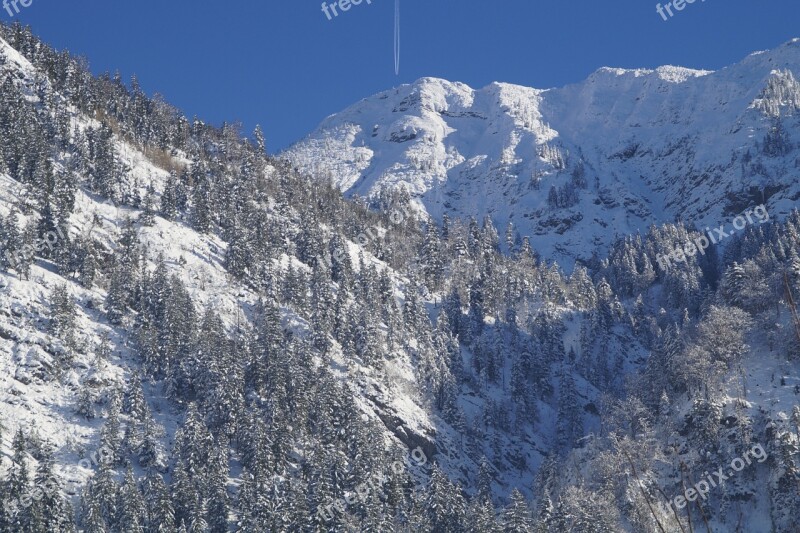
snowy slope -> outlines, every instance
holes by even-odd
[[[105,318],[106,289],[96,286],[89,290],[57,274],[57,267],[48,261],[35,261],[28,280],[15,273],[0,271],[0,456],[0,472],[5,473],[12,455],[12,438],[19,428],[29,435],[38,435],[55,447],[56,470],[65,481],[65,491],[76,505],[81,488],[96,465],[80,462],[96,452],[109,398],[102,391],[116,388],[121,391],[142,366],[127,327],[113,327]],[[227,245],[218,235],[198,233],[181,221],[169,221],[157,216],[152,226],[138,228],[138,239],[147,252],[149,270],[154,269],[154,260],[162,255],[169,273],[179,276],[200,311],[211,307],[231,330],[243,316],[248,319],[258,299],[257,293],[232,279],[223,266]],[[387,363],[384,375],[345,359],[340,350],[333,355],[332,369],[367,417],[384,425],[387,445],[400,449],[422,445],[430,457],[435,451],[436,424],[422,402],[411,361],[404,351]],[[70,237],[87,236],[110,251],[116,245],[126,220],[137,220],[142,210],[117,204],[79,188],[69,228]],[[66,285],[78,308],[74,361],[67,375],[56,376],[54,360],[68,352],[63,342],[48,332],[52,317],[51,292],[59,285]],[[160,195],[169,174],[134,146],[115,135],[115,149],[127,169],[126,186],[139,188],[143,196],[149,185]],[[185,414],[167,400],[158,384],[148,389],[148,401],[158,423],[163,427],[162,450],[171,451],[176,429]],[[38,74],[30,62],[0,38],[0,50],[8,60],[2,67],[13,72],[16,88],[32,102],[39,102],[34,89]],[[6,217],[14,211],[20,226],[39,217],[35,210],[21,215],[19,209],[31,192],[6,174],[0,173],[0,215]],[[97,418],[88,421],[76,413],[79,388],[88,384],[95,392]],[[281,308],[283,327],[301,336],[307,335],[308,324],[289,307]],[[355,266],[362,255],[366,263],[382,270],[389,267],[353,241],[346,243]],[[70,122],[78,132],[100,123],[70,108]],[[93,350],[105,336],[110,340],[112,355],[98,366]],[[284,254],[276,262],[311,274],[311,269],[295,257]],[[390,270],[400,306],[408,279]],[[63,153],[54,161],[57,168],[63,169],[70,154]],[[270,216],[286,217],[273,211]]]
[[[784,215],[800,196],[796,173],[800,165],[798,110],[800,106],[800,40],[794,40],[771,51],[753,54],[737,64],[714,73],[667,66],[652,70],[601,69],[579,84],[545,91],[496,82],[478,91],[460,83],[428,78],[370,97],[323,121],[317,130],[283,154],[301,169],[321,179],[332,179],[345,192],[375,198],[384,190],[403,186],[416,198],[418,207],[437,219],[490,215],[499,229],[511,221],[521,234],[533,237],[534,248],[544,256],[563,260],[564,265],[604,248],[617,236],[633,233],[655,223],[680,219],[703,226],[717,224],[767,199],[771,214]],[[793,145],[778,154],[766,155],[762,142],[779,117]],[[577,197],[555,208],[547,204],[551,187],[565,187],[570,181],[577,184]]]
[[[431,216],[492,214],[500,228],[510,218],[522,234],[531,234],[536,251],[567,262],[600,251],[619,235],[678,217],[716,225],[768,196],[771,216],[784,214],[797,200],[797,111],[800,107],[800,86],[787,70],[800,66],[800,43],[794,42],[772,52],[753,55],[735,67],[714,74],[666,66],[655,71],[601,69],[584,83],[548,92],[498,83],[478,91],[462,85],[429,78],[363,102],[326,121],[318,132],[286,154],[304,169],[333,180],[350,193],[371,196],[397,186],[408,187]],[[96,449],[103,415],[88,421],[76,414],[77,390],[88,385],[99,392],[126,385],[141,367],[129,325],[112,326],[104,313],[107,295],[102,282],[88,289],[58,275],[54,264],[39,259],[26,279],[15,273],[0,273],[0,458],[4,469],[11,454],[11,438],[17,428],[45,437],[56,445],[57,469],[69,483],[67,493],[75,497],[91,472],[80,460]],[[392,350],[377,368],[348,355],[335,343],[326,362],[362,415],[381,429],[378,440],[399,451],[418,446],[471,496],[476,492],[478,463],[483,455],[492,459],[494,496],[503,503],[513,487],[531,497],[539,468],[555,450],[561,411],[555,407],[567,390],[554,378],[555,396],[532,406],[539,416],[535,424],[486,424],[486,417],[511,411],[506,376],[513,376],[513,356],[503,360],[502,383],[465,385],[456,399],[466,428],[449,425],[424,399],[417,374],[420,364],[406,347]],[[187,217],[171,221],[156,216],[153,225],[138,227],[138,238],[146,251],[148,271],[162,255],[168,271],[181,279],[200,311],[211,307],[232,331],[242,318],[249,318],[259,296],[223,267],[228,245],[219,235],[194,232]],[[796,391],[798,364],[783,361],[762,339],[753,339],[748,368],[747,411],[754,419],[762,411],[779,420],[787,420]],[[79,188],[69,225],[70,236],[85,236],[111,250],[128,219],[136,220],[142,211],[113,203]],[[75,356],[64,375],[53,374],[53,361],[66,353],[64,342],[51,334],[52,290],[65,283],[78,306]],[[125,187],[162,192],[169,174],[134,146],[115,136],[115,149],[127,169]],[[573,385],[582,439],[576,457],[602,432],[597,414],[604,392],[576,373]],[[592,351],[582,352],[591,318],[565,297],[549,309],[565,328],[558,338],[566,351],[588,360]],[[646,360],[648,352],[625,324],[609,331],[606,345],[620,382]],[[388,271],[398,309],[415,283],[410,272],[395,270],[353,240],[345,243],[351,261]],[[161,445],[169,450],[184,412],[166,399],[159,383],[146,383],[147,400],[164,432]],[[0,39],[19,91],[36,104],[36,69]],[[26,201],[26,191],[10,176],[0,173],[0,213],[5,217]],[[288,304],[280,309],[283,327],[300,337],[307,336],[312,326]],[[311,276],[313,270],[285,245],[271,261]],[[298,223],[291,208],[273,209],[273,197],[264,203],[268,216],[286,226]],[[82,131],[98,122],[70,108],[71,131]],[[100,365],[92,349],[108,334],[114,353]],[[441,313],[445,290],[422,298],[431,316]],[[738,399],[734,373],[719,399],[727,408]],[[779,117],[791,141],[764,142]],[[571,191],[558,207],[547,204],[552,186]],[[239,486],[241,465],[232,457],[230,485]],[[654,482],[670,489],[671,469],[666,466]],[[70,153],[56,154],[55,167],[67,171]],[[676,423],[684,418],[691,406],[677,399]],[[467,433],[480,434],[480,446],[464,446]],[[531,315],[543,306],[536,297],[524,303]],[[460,354],[465,362],[476,360],[465,343]],[[171,154],[180,166],[189,163],[185,153]],[[421,344],[421,337],[403,339],[409,346]],[[18,221],[37,219],[31,208]],[[486,316],[484,321],[489,328],[499,319]],[[270,160],[265,173],[278,172]]]

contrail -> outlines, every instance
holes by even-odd
[[[400,63],[400,0],[395,0],[395,16],[394,39],[394,51],[395,71],[396,75],[399,75]]]

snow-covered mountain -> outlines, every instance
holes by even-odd
[[[800,150],[800,38],[771,51],[754,53],[733,66],[714,72],[666,66],[653,70],[600,69],[583,82],[562,88],[541,90],[496,82],[478,91],[464,84],[429,78],[372,96],[324,120],[317,130],[283,154],[308,174],[331,180],[348,194],[379,198],[382,191],[404,186],[422,209],[436,219],[490,215],[499,229],[511,221],[521,235],[530,235],[535,251],[568,264],[575,258],[587,259],[593,252],[606,248],[616,237],[645,230],[648,225],[681,219],[701,226],[722,224],[730,217],[765,201],[774,215],[785,215],[800,197]]]
[[[0,532],[225,531],[497,532],[676,531],[708,519],[710,531],[790,532],[800,508],[800,320],[794,295],[800,295],[800,213],[759,221],[717,248],[668,270],[654,268],[658,259],[699,236],[679,223],[649,228],[645,236],[614,237],[648,222],[695,210],[709,218],[739,212],[765,193],[773,216],[785,213],[798,184],[791,182],[797,125],[798,86],[784,64],[745,95],[736,76],[660,68],[656,73],[600,71],[584,85],[552,92],[497,85],[481,91],[430,79],[360,105],[371,129],[362,144],[360,127],[343,120],[320,140],[306,142],[308,177],[266,153],[259,128],[246,140],[232,126],[210,127],[112,76],[93,77],[82,62],[49,47],[20,25],[0,26]],[[597,252],[599,259],[566,275],[555,262],[538,260],[524,241],[509,253],[491,220],[438,226],[417,218],[400,195],[382,186],[413,183],[430,212],[481,215],[496,203],[508,217],[533,202],[527,221],[536,250],[564,260]],[[731,78],[726,102],[736,102],[750,130],[704,131],[717,114],[670,113],[670,106],[687,107],[711,76]],[[715,164],[752,176],[756,190],[733,184],[727,196],[709,173],[682,196],[668,177]],[[689,479],[698,479],[747,457],[749,467],[710,491],[700,507],[676,507]],[[684,117],[691,125],[671,124],[672,136],[684,129],[694,139],[728,138],[723,149],[679,141],[658,153],[663,115]],[[380,213],[310,179],[329,179],[359,194],[373,191]],[[349,168],[365,164],[385,179],[370,185]],[[629,178],[644,167],[661,172],[652,182]],[[605,123],[608,115],[631,126],[627,137]],[[773,59],[797,54],[794,42],[771,54]],[[366,147],[368,142],[397,158],[397,164]],[[397,123],[373,119],[398,109]],[[718,150],[737,155],[725,167]],[[348,164],[332,146],[351,151]]]
[[[424,291],[399,268],[389,267],[393,255],[384,244],[409,228],[345,202],[334,193],[324,204],[339,203],[348,226],[369,228],[369,239],[361,241],[360,229],[349,235],[309,210],[310,199],[294,204],[283,196],[310,188],[280,162],[252,153],[250,143],[237,137],[221,142],[218,131],[198,121],[190,126],[169,107],[151,110],[149,132],[162,117],[174,129],[163,136],[184,146],[158,150],[127,121],[148,106],[132,110],[141,93],[132,94],[118,81],[79,79],[72,90],[96,83],[120,113],[111,120],[94,93],[79,107],[80,96],[66,97],[26,55],[0,39],[0,125],[43,144],[36,147],[34,179],[23,166],[25,142],[0,135],[0,456],[0,488],[15,471],[15,437],[23,441],[30,470],[49,461],[66,499],[77,507],[95,470],[101,469],[109,418],[118,418],[130,451],[129,434],[143,429],[128,411],[114,412],[119,400],[141,393],[153,438],[152,463],[146,465],[131,454],[135,479],[162,475],[170,482],[173,450],[186,416],[184,402],[194,394],[172,396],[165,381],[144,378],[140,322],[125,302],[117,319],[111,319],[114,286],[127,293],[157,271],[179,283],[198,316],[212,311],[227,335],[240,335],[243,324],[254,320],[266,286],[276,308],[277,331],[295,342],[278,347],[287,358],[303,352],[304,364],[292,361],[292,373],[310,363],[311,382],[321,381],[337,399],[311,402],[331,416],[344,416],[363,428],[353,431],[382,455],[380,467],[395,467],[395,481],[401,481],[392,457],[409,466],[402,483],[424,488],[433,457],[450,479],[464,481],[477,474],[480,450],[463,454],[464,438],[434,412],[419,380],[419,357],[432,367],[441,366],[443,333],[435,332],[426,312],[443,296]],[[408,309],[422,317],[418,332],[401,334],[405,326],[392,325],[395,348],[378,343],[374,323],[358,337],[378,354],[379,368],[352,358],[355,348],[332,342],[323,359],[308,343],[315,336],[311,308],[325,303],[309,284],[324,263],[340,265],[347,256],[347,277],[369,276],[369,283],[385,282],[396,321]],[[183,191],[185,209],[167,217],[163,209],[178,182],[216,178],[226,185],[204,185],[234,191],[240,163],[220,162],[221,145],[250,165],[248,177],[261,188],[256,209],[261,217],[245,253],[253,260],[254,248],[275,246],[260,271],[233,276],[231,243],[214,230],[196,228],[200,198]],[[505,498],[515,485],[528,492],[544,450],[551,446],[554,418],[516,446],[507,435],[498,437],[495,446],[509,447],[530,465],[495,474],[496,496]],[[346,310],[348,291],[328,282],[327,298],[338,298],[336,320],[346,322],[341,329],[364,328],[362,304]],[[15,531],[7,520],[21,520],[33,507],[19,496],[0,498],[0,531]],[[119,265],[126,238],[139,268],[116,277],[110,273]],[[61,329],[55,294],[62,289],[70,326]],[[39,43],[26,29],[18,48],[34,55]],[[234,457],[228,482],[234,487],[243,482],[240,460]],[[47,214],[58,218],[58,230],[49,237],[40,231]],[[244,360],[226,361],[225,374],[234,377]],[[334,235],[342,251],[332,262],[327,247]],[[41,192],[56,187],[70,205],[62,211],[61,200]],[[468,412],[478,419],[484,400],[469,401]],[[425,469],[404,458],[413,450],[424,457]],[[311,399],[311,384],[292,393]],[[361,465],[365,480],[379,472]],[[227,415],[240,417],[239,408],[227,406]],[[332,492],[319,505],[339,502]],[[252,284],[258,275],[266,285],[259,290]],[[276,490],[283,481],[272,479],[268,490]],[[355,453],[362,445],[342,440]],[[247,403],[272,401],[250,395]],[[349,421],[337,421],[337,431],[351,425]],[[52,137],[36,138],[45,126]],[[306,422],[286,421],[299,430]],[[290,442],[292,429],[280,428]],[[219,191],[208,194],[220,205]],[[362,484],[349,474],[354,489]],[[7,124],[3,110],[14,118]]]

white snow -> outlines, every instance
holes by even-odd
[[[602,250],[618,236],[644,231],[650,224],[681,219],[703,226],[727,219],[739,206],[726,203],[730,195],[741,195],[751,186],[784,185],[771,201],[778,217],[788,211],[782,199],[798,198],[800,184],[785,167],[792,166],[797,154],[781,159],[762,158],[764,173],[742,173],[742,159],[749,149],[753,157],[772,122],[753,106],[775,69],[788,69],[800,75],[800,49],[793,42],[716,72],[665,65],[654,70],[601,68],[579,84],[545,91],[498,82],[481,89],[434,78],[425,78],[363,100],[324,121],[317,130],[282,154],[305,172],[326,179],[330,177],[346,193],[370,197],[387,188],[406,187],[419,207],[434,218],[490,215],[501,232],[511,220],[522,235],[530,235],[536,251],[568,268],[576,258],[588,259],[594,250]],[[585,164],[588,188],[579,193],[579,203],[569,208],[551,210],[546,203],[551,186],[564,186],[581,157]],[[538,189],[533,186],[534,177],[540,180]]]

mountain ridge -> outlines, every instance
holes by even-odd
[[[666,66],[650,69],[599,68],[582,82],[558,88],[538,89],[497,82],[475,90],[465,84],[429,77],[377,94],[324,119],[317,129],[281,154],[304,173],[328,175],[345,194],[366,197],[378,206],[381,193],[404,187],[418,210],[441,222],[443,215],[462,218],[490,216],[501,229],[510,221],[521,235],[536,239],[538,252],[567,266],[576,260],[588,260],[593,251],[607,249],[612,241],[595,228],[614,226],[620,235],[644,232],[649,225],[682,220],[704,225],[722,222],[749,196],[750,187],[773,191],[769,207],[779,216],[787,215],[800,190],[787,174],[800,166],[795,147],[800,138],[795,105],[771,97],[758,108],[758,100],[772,84],[791,92],[791,102],[797,102],[798,89],[795,73],[800,73],[800,40],[794,39],[770,51],[751,54],[734,65],[715,71]],[[764,154],[762,144],[778,121],[789,134],[779,156]],[[553,190],[564,198],[552,200]],[[709,195],[711,186],[720,194]]]

